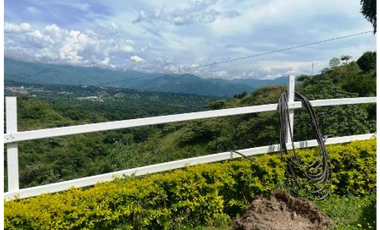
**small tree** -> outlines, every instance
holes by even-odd
[[[334,58],[331,59],[329,63],[330,67],[333,68],[339,66],[341,62],[339,58],[334,57]]]
[[[342,54],[341,59],[346,65],[348,62],[352,57],[348,55],[343,55]]]
[[[376,52],[365,52],[357,61],[357,63],[360,68],[361,69],[366,72],[368,72],[368,71],[376,68]]]

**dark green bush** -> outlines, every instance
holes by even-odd
[[[371,70],[376,68],[376,52],[365,52],[357,61],[357,63],[362,70],[366,72],[370,71]]]

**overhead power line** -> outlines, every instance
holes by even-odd
[[[373,31],[363,31],[365,32],[361,32],[342,36],[323,40],[307,43],[290,47],[286,48],[279,49],[266,52],[239,57],[210,63],[202,65],[193,66],[191,67],[187,67],[180,69],[180,72],[184,71],[193,70],[216,65],[228,63],[236,61],[248,59],[266,55],[292,50],[310,46],[334,41],[349,38],[366,34],[373,33]],[[152,74],[150,75],[133,78],[131,78],[105,83],[106,85],[119,82],[123,82],[130,81],[147,78],[151,78],[157,76],[163,75],[165,73],[155,73],[157,74]]]

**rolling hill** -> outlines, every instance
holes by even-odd
[[[165,75],[161,76],[151,79],[140,82],[132,82],[124,87],[144,90],[149,91],[166,92],[183,93],[187,93],[201,95],[209,95],[221,97],[228,97],[240,92],[247,91],[251,91],[253,87],[243,84],[239,83],[235,83],[231,81],[218,79],[207,79],[201,78],[197,76],[189,74],[182,75]]]
[[[52,84],[77,85],[89,85],[105,87],[109,87],[126,88],[149,91],[179,93],[216,96],[219,97],[230,97],[236,94],[240,94],[244,91],[252,91],[263,86],[280,85],[284,85],[286,81],[285,77],[272,80],[242,79],[227,80],[223,79],[206,79],[190,74],[177,75],[157,74],[153,76],[149,74],[135,71],[128,71],[114,70],[91,67],[85,67],[23,62],[5,58],[4,62],[5,76],[5,80],[27,83]]]
[[[14,60],[8,58],[4,58],[4,64],[5,80],[11,80],[21,82],[29,83],[52,84],[81,85],[88,85],[101,86],[112,81],[121,81],[130,78],[134,78],[144,76],[145,74],[133,71],[115,71],[107,69],[87,67],[82,67],[66,65],[59,65],[36,63],[23,62]]]

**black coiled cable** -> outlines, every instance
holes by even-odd
[[[307,182],[312,188],[310,192],[316,194],[324,192],[324,195],[318,199],[323,199],[328,196],[330,191],[331,175],[331,166],[327,151],[325,146],[324,139],[320,131],[314,110],[309,100],[299,93],[295,92],[295,100],[300,101],[309,114],[315,136],[316,139],[320,148],[320,157],[314,160],[314,162],[308,165],[303,164],[298,157],[295,148],[293,138],[293,134],[291,129],[289,116],[288,97],[286,90],[281,96],[278,103],[278,107],[280,126],[280,149],[282,157],[286,160],[287,165],[287,169],[286,171],[291,180],[292,188],[294,184],[300,189],[303,190],[299,182],[299,179],[307,180]],[[290,132],[290,140],[292,147],[293,154],[290,157],[286,142],[287,128]],[[305,182],[301,183],[304,185]]]

